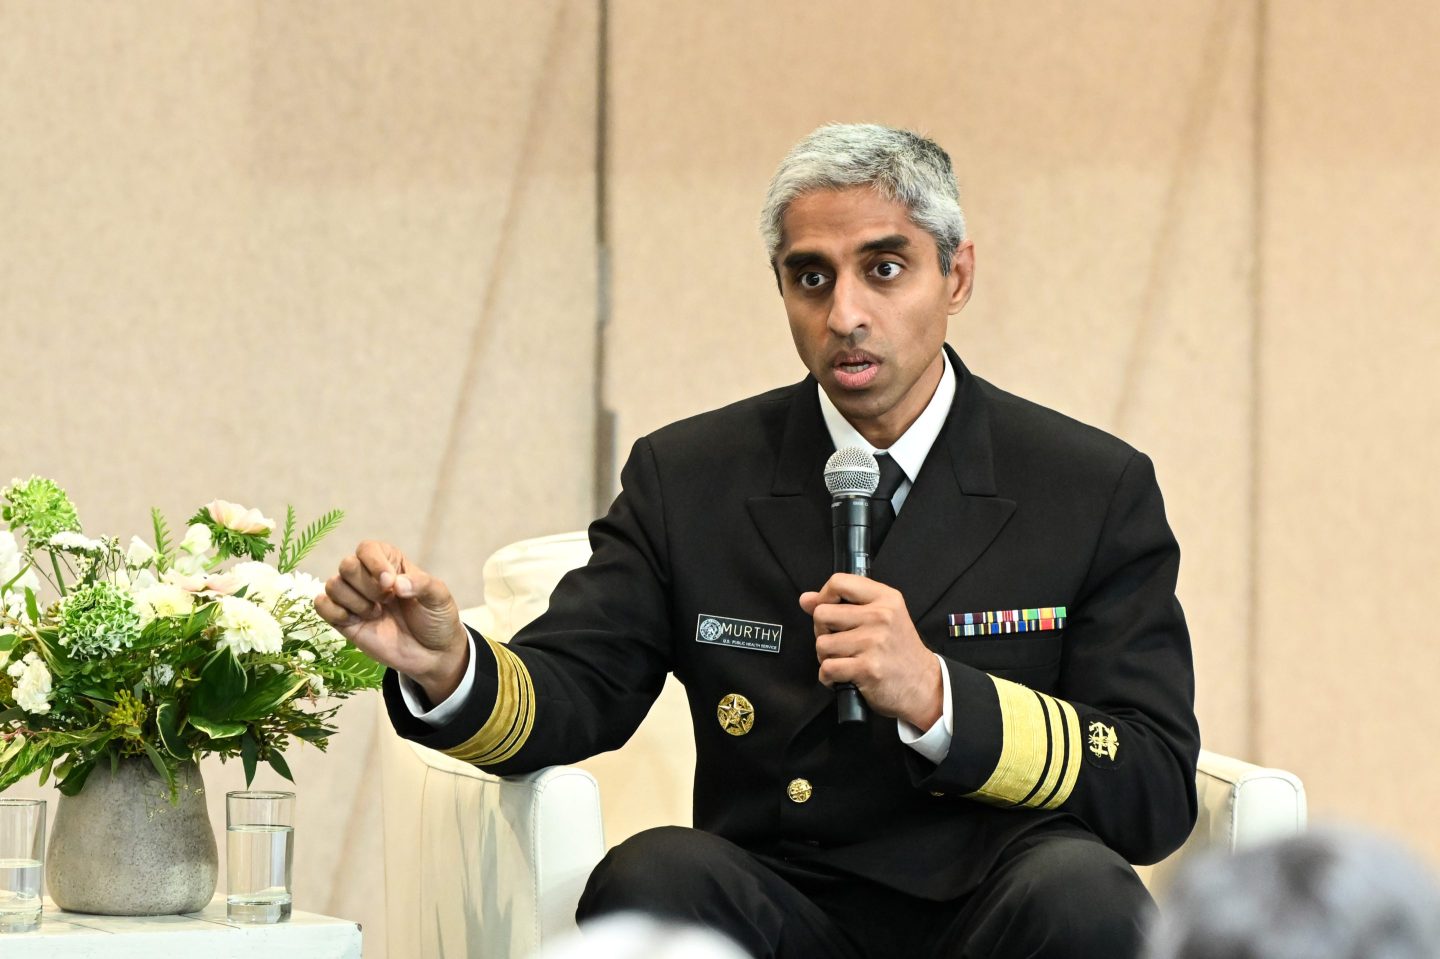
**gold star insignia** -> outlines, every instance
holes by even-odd
[[[723,730],[733,736],[742,736],[751,731],[754,723],[754,708],[748,699],[738,693],[732,693],[722,698],[717,709],[717,718]]]

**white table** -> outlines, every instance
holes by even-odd
[[[199,913],[151,917],[117,917],[97,916],[61,911],[47,898],[39,927],[31,932],[0,934],[0,955],[7,959],[164,959],[168,957],[202,957],[206,959],[281,959],[292,956],[307,959],[360,959],[363,950],[360,926],[355,922],[295,910],[288,921],[267,925],[233,923],[227,920],[224,896],[218,896]]]

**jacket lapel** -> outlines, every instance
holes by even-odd
[[[824,484],[823,469],[833,448],[820,411],[815,381],[808,377],[796,387],[780,443],[777,464],[770,495],[753,497],[746,502],[750,514],[766,543],[798,592],[818,590],[833,572],[832,564],[828,490]]]
[[[879,553],[872,562],[872,577],[903,592],[911,619],[918,622],[929,612],[951,586],[987,549],[1014,513],[1016,502],[995,495],[992,443],[987,403],[978,383],[947,345],[946,349],[957,372],[956,397],[946,424],[924,463]]]

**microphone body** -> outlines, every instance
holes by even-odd
[[[833,498],[831,509],[834,571],[848,573],[868,578],[870,566],[869,544],[870,524],[870,497],[865,495],[841,495]],[[868,708],[855,683],[836,684],[837,716],[839,723],[862,723],[868,719]]]
[[[867,450],[852,447],[836,451],[828,460],[825,469],[825,483],[831,495],[833,562],[835,571],[868,577],[870,568],[870,497],[878,488],[879,470],[875,457]],[[868,719],[868,709],[857,687],[852,683],[836,684],[837,718],[841,724],[863,723]]]

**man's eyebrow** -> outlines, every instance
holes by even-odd
[[[813,266],[828,266],[829,262],[827,258],[815,251],[793,251],[782,260],[782,265],[785,269],[790,271]]]
[[[884,252],[900,252],[909,246],[910,242],[908,238],[899,234],[894,234],[866,242],[857,249],[861,253]]]
[[[857,252],[863,254],[878,252],[899,252],[910,246],[910,241],[906,236],[899,234],[892,234],[865,242],[857,248]],[[818,252],[799,250],[789,254],[780,262],[785,269],[792,271],[813,266],[830,266],[828,258]]]

